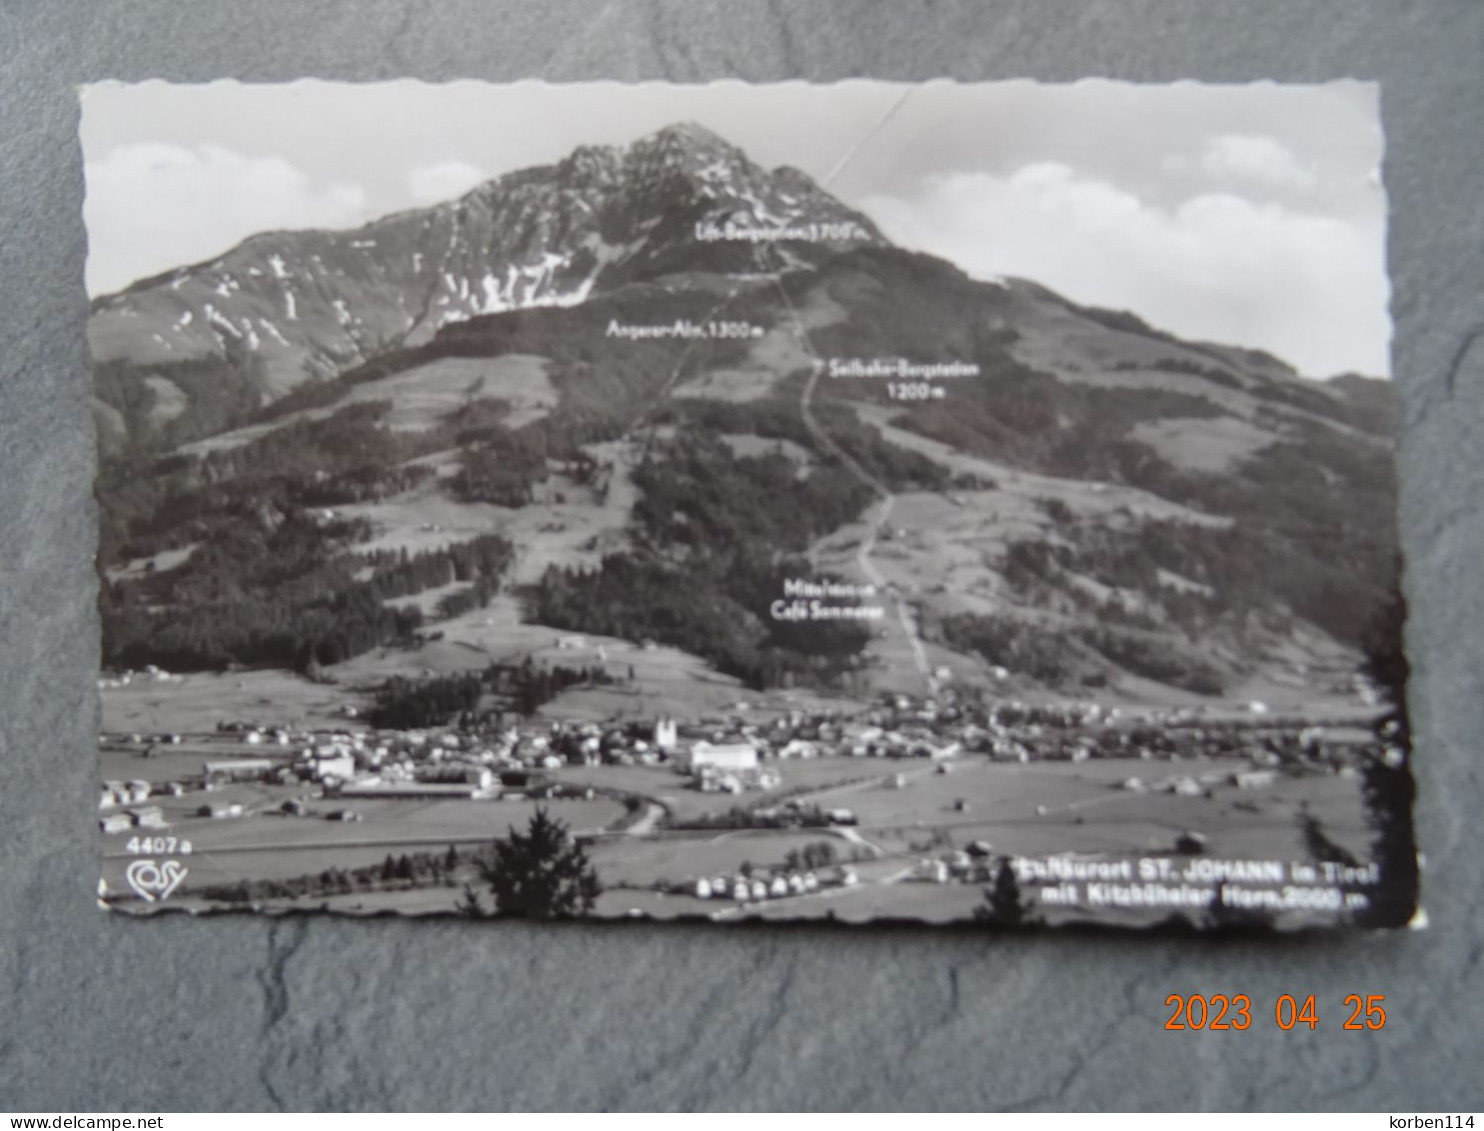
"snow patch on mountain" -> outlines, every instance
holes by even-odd
[[[98,300],[89,332],[98,358],[148,366],[164,356],[216,356],[244,374],[271,401],[310,378],[331,378],[389,348],[421,344],[445,324],[526,307],[575,306],[612,287],[687,269],[730,273],[752,270],[750,249],[722,242],[703,244],[692,238],[693,224],[730,221],[761,227],[859,223],[869,243],[879,239],[868,219],[853,212],[795,170],[766,170],[752,163],[742,151],[700,127],[681,125],[623,147],[581,147],[559,164],[515,172],[476,187],[457,200],[385,217],[354,231],[272,232],[254,236],[210,262],[182,268],[159,281]],[[815,262],[835,248],[794,247],[784,262],[791,266]],[[248,375],[237,346],[264,354],[262,372]],[[171,344],[153,340],[150,331],[159,331]]]
[[[240,330],[211,304],[207,303],[204,307],[204,316],[210,324],[231,335],[234,339],[241,340],[243,336]]]
[[[501,312],[510,308],[502,296],[498,281],[492,273],[487,273],[481,281],[481,288],[484,296],[481,313],[487,314]]]

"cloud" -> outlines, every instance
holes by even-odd
[[[97,294],[115,290],[141,277],[220,254],[251,234],[272,229],[352,226],[367,220],[367,196],[361,185],[350,183],[316,185],[296,166],[280,157],[249,157],[222,146],[209,144],[191,147],[160,143],[140,143],[119,147],[87,165],[86,219],[90,248],[87,269],[89,292]]]
[[[462,161],[451,160],[445,162],[412,170],[408,176],[409,190],[414,200],[421,204],[431,204],[449,200],[462,195],[486,179],[486,174],[477,167]]]
[[[1314,377],[1352,370],[1379,375],[1389,374],[1387,296],[1381,228],[1298,212],[1275,203],[1257,203],[1232,193],[1203,193],[1170,208],[1152,205],[1118,186],[1079,174],[1064,164],[1046,162],[1027,165],[1009,175],[967,173],[927,176],[912,199],[878,196],[861,202],[889,238],[900,244],[947,258],[978,278],[1018,275],[1042,282],[1079,302],[1134,311],[1155,325],[1184,336],[1265,349]]]
[[[1312,166],[1306,166],[1292,150],[1274,138],[1260,135],[1228,134],[1209,139],[1196,155],[1178,154],[1163,161],[1164,171],[1179,174],[1196,174],[1215,184],[1233,187],[1274,189],[1292,193],[1309,192],[1318,186],[1318,177]]]

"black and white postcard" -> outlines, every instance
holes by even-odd
[[[1085,83],[345,84],[306,81],[278,86],[97,83],[81,92],[99,508],[101,904],[116,911],[321,911],[346,914],[879,921],[1193,929],[1399,926],[1419,921],[1395,485],[1379,89],[1356,81],[1312,86]]]

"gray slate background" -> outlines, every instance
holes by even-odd
[[[1484,6],[1474,0],[1137,0],[952,3],[524,3],[261,0],[199,4],[0,0],[0,903],[0,1110],[60,1111],[273,1108],[1272,1108],[1458,1110],[1480,1107],[1481,966],[1479,737],[1484,734],[1484,523],[1474,505],[1484,487]],[[1408,553],[1428,931],[1234,944],[1118,936],[1014,939],[902,929],[730,929],[629,925],[538,930],[519,925],[230,919],[135,922],[95,908],[93,506],[77,84],[98,79],[246,80],[430,78],[918,79],[971,78],[1318,81],[1349,75],[1383,82],[1397,380],[1403,406],[1401,526]],[[1248,992],[1258,1018],[1246,1033],[1165,1033],[1168,992]],[[1390,1020],[1381,1034],[1342,1032],[1343,996],[1384,992]],[[1319,995],[1321,1028],[1282,1033],[1267,1005],[1281,992]]]

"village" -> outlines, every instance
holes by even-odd
[[[932,699],[892,694],[856,708],[760,712],[747,703],[696,720],[619,718],[602,723],[506,714],[476,727],[372,728],[348,702],[337,725],[308,728],[270,719],[220,719],[212,731],[104,734],[98,823],[105,838],[105,901],[135,902],[120,870],[139,854],[188,853],[193,874],[172,897],[177,904],[210,906],[227,883],[282,882],[446,850],[443,883],[540,806],[555,814],[591,851],[606,890],[604,906],[624,914],[697,913],[729,918],[766,902],[801,911],[828,897],[833,908],[868,898],[857,890],[920,884],[978,890],[1007,850],[1233,852],[1254,836],[1223,836],[1222,828],[1249,821],[1257,831],[1312,805],[1332,813],[1328,827],[1363,847],[1358,768],[1376,753],[1363,700],[1347,716],[1324,720],[1279,717],[1261,703],[1224,704],[1221,715],[1201,708],[1130,709],[1091,703],[1033,704],[1012,699],[989,706],[948,693]],[[389,866],[368,883],[359,907],[444,899]],[[1100,816],[1132,807],[1158,832],[1119,844],[1098,833]],[[149,670],[109,677],[116,687],[134,678],[164,685],[181,677]],[[1285,787],[1304,796],[1277,802]]]

